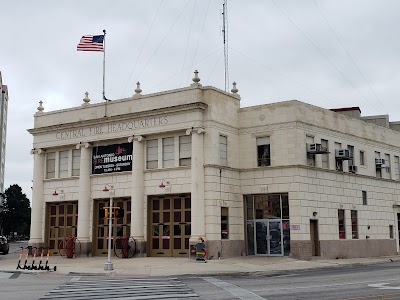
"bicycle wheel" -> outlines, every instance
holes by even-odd
[[[128,258],[131,258],[135,255],[136,251],[136,240],[132,237],[130,237],[129,240],[128,244],[129,244]]]
[[[115,242],[114,245],[114,252],[115,256],[117,256],[119,258],[123,258],[123,256],[122,241],[121,237],[118,237]]]

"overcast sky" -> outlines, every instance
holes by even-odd
[[[33,127],[33,116],[41,99],[46,111],[79,106],[87,90],[92,103],[101,102],[103,53],[77,52],[76,47],[82,35],[99,35],[106,28],[106,95],[110,100],[132,96],[136,81],[140,81],[143,94],[189,86],[194,70],[198,68],[202,84],[224,89],[224,63],[221,15],[223,0],[116,0],[56,1],[52,0],[18,1],[0,0],[0,68],[4,84],[8,85],[9,97],[5,188],[18,183],[30,199],[33,168],[33,158],[30,154],[33,138],[26,130]],[[398,31],[400,27],[400,0],[228,0],[229,82],[237,81],[242,107],[294,99],[327,108],[359,106],[363,115],[389,114],[390,121],[400,121],[399,97],[400,63],[400,43]]]

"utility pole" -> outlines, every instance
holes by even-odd
[[[224,0],[222,12],[223,25],[222,29],[224,48],[224,62],[225,86],[225,90],[226,92],[229,88],[229,80],[228,59],[228,10],[228,0]]]

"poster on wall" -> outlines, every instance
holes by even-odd
[[[93,147],[92,163],[92,174],[100,174],[117,172],[132,171],[132,143],[121,143],[123,144],[118,144],[103,146]]]

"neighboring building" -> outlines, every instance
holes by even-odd
[[[8,90],[7,85],[2,85],[2,76],[0,71],[0,192],[4,194],[4,184],[5,166],[6,144],[7,123],[8,101]]]
[[[328,110],[295,100],[242,108],[235,84],[231,94],[212,87],[202,87],[196,74],[190,87],[146,95],[142,95],[139,86],[134,97],[91,105],[86,94],[82,106],[45,113],[41,102],[35,115],[34,128],[29,130],[33,137],[34,168],[31,235],[30,245],[49,245],[57,254],[60,241],[67,236],[77,236],[85,253],[95,255],[107,255],[108,223],[98,215],[112,197],[118,207],[125,209],[125,215],[113,225],[113,237],[125,235],[136,238],[138,255],[188,257],[191,244],[195,244],[200,236],[205,238],[208,258],[228,257],[245,255],[291,256],[308,260],[313,256],[336,258],[393,255],[399,251],[400,183],[399,171],[400,141],[399,123],[390,123],[387,116],[362,117],[359,108]]]

